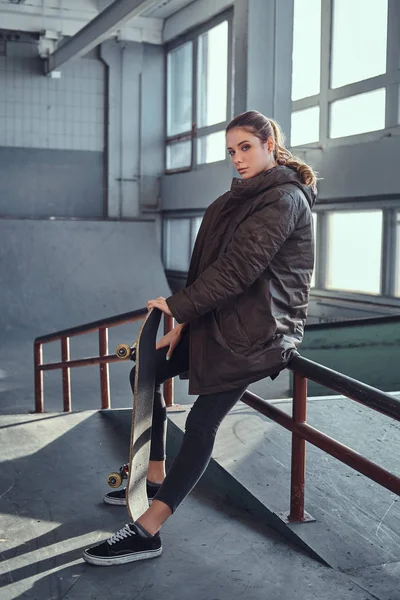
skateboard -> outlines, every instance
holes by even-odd
[[[118,472],[112,473],[108,476],[108,484],[112,487],[119,487],[124,479],[128,479],[126,492],[128,512],[132,520],[135,520],[149,508],[146,486],[146,479],[150,453],[150,448],[155,378],[156,339],[161,317],[161,311],[153,308],[146,316],[140,328],[137,341],[131,346],[124,344],[119,345],[116,350],[116,354],[119,358],[135,360],[136,364],[130,445],[130,452],[129,465],[123,465]]]

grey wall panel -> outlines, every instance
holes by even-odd
[[[162,179],[162,192],[163,210],[204,209],[208,206],[219,196],[229,189],[234,172],[231,163],[227,161],[228,162],[211,164],[197,170],[190,172],[171,175],[164,175]]]
[[[312,150],[300,153],[295,148],[295,153],[302,157],[318,171],[323,180],[319,184],[319,199],[342,199],[367,196],[400,195],[400,171],[397,167],[400,154],[400,136],[393,137],[375,141],[337,147],[321,150]]]
[[[153,222],[120,222],[0,220],[0,340],[4,332],[12,332],[14,328],[27,328],[39,335],[144,307],[147,300],[162,295],[170,295],[160,257],[159,247],[154,243],[155,234]]]
[[[21,148],[0,148],[0,216],[29,217],[104,217],[103,152],[68,151]]]
[[[101,61],[88,59],[74,61],[62,67],[60,79],[52,79],[43,75],[43,67],[41,59],[37,55],[37,44],[7,44],[7,56],[0,58],[0,146],[57,149],[103,151],[104,145],[105,68]]]

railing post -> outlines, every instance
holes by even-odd
[[[173,378],[165,381],[163,385],[163,392],[167,408],[174,406],[174,382]],[[164,315],[164,336],[168,333],[173,329],[174,325],[174,318]]]
[[[110,397],[109,374],[109,367],[108,363],[100,363],[100,377],[101,399],[101,409],[110,409]],[[99,356],[102,357],[108,354],[108,327],[101,327],[99,330]]]
[[[304,509],[305,479],[306,461],[306,441],[297,433],[297,424],[306,422],[307,384],[307,379],[294,371],[293,402],[293,420],[292,443],[291,480],[291,488],[290,511],[288,518],[289,522],[302,522],[306,520]]]
[[[34,367],[35,389],[35,413],[44,413],[44,405],[43,382],[43,371],[39,368],[43,363],[43,347],[41,343],[35,342],[34,347]]]
[[[62,367],[62,376],[63,398],[63,408],[64,412],[71,412],[71,397],[70,374],[70,367]],[[61,359],[63,363],[70,360],[70,341],[69,337],[63,337],[61,340]]]

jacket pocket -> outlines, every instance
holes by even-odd
[[[231,350],[235,352],[242,352],[246,350],[251,346],[251,342],[248,336],[236,306],[232,306],[226,307],[220,310],[216,310],[215,313],[217,324],[222,337]]]

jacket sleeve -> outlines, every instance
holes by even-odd
[[[167,303],[174,317],[178,323],[189,322],[213,310],[246,290],[264,271],[276,253],[293,231],[297,222],[298,212],[298,205],[295,199],[289,193],[284,193],[280,198],[251,215],[238,228],[234,234],[225,252],[216,261],[206,268],[194,282],[188,287],[167,298]]]

